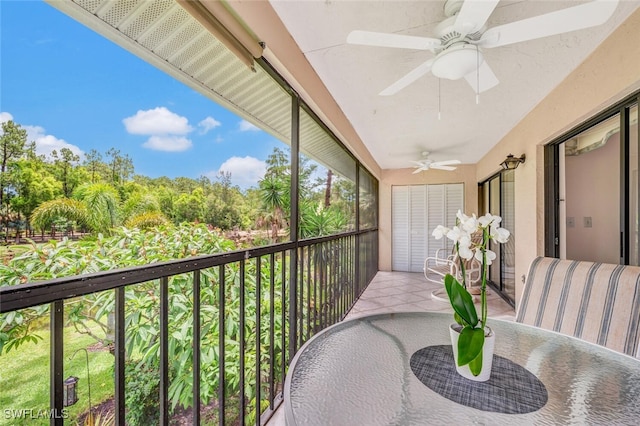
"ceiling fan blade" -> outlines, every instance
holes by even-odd
[[[434,59],[430,59],[419,66],[391,85],[382,91],[379,95],[384,96],[394,95],[395,94],[420,78],[429,72],[434,61]]]
[[[468,74],[464,77],[467,82],[471,86],[475,93],[481,93],[496,86],[499,82],[497,78],[491,68],[488,64],[487,61],[483,61],[479,68],[477,72],[475,71]],[[477,88],[479,79],[479,88]]]
[[[436,169],[450,171],[456,170],[456,167],[447,166],[441,165],[431,165],[431,166],[432,169]]]
[[[435,50],[433,49],[442,45],[439,39],[423,37],[396,34],[354,30],[347,36],[347,43],[361,45],[384,47],[400,48],[418,50]]]
[[[461,164],[461,161],[459,160],[446,160],[442,161],[433,162],[431,165],[432,166],[447,166],[455,164]]]
[[[618,0],[596,0],[591,2],[549,13],[491,28],[482,35],[479,45],[486,48],[492,48],[530,40],[600,25],[610,18],[617,6]]]
[[[412,174],[416,174],[421,172],[425,170],[429,170],[427,168],[419,167],[421,168],[417,168],[414,172],[413,170]]]
[[[457,14],[454,26],[455,30],[459,32],[463,36],[480,30],[486,22],[500,0],[466,0]]]

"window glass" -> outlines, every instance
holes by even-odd
[[[302,239],[348,231],[355,229],[355,184],[356,162],[332,136],[326,129],[322,126],[306,110],[300,109],[300,132],[299,179],[298,193],[299,197],[299,235]]]

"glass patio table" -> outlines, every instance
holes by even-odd
[[[420,312],[373,315],[339,323],[320,332],[301,348],[292,361],[285,383],[285,419],[287,425],[379,425],[472,424],[596,424],[637,425],[640,418],[640,360],[572,337],[514,322],[490,319],[489,325],[497,335],[491,380],[481,383],[468,381],[455,373],[448,328],[452,321],[452,314]]]

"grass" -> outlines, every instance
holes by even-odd
[[[27,343],[0,356],[0,408],[0,425],[28,424],[33,425],[49,425],[49,420],[45,418],[32,419],[28,416],[24,419],[6,418],[11,416],[6,410],[31,409],[34,417],[39,410],[49,411],[49,349],[50,333],[46,327],[36,333],[44,339],[36,344]],[[81,350],[71,359],[75,351],[86,348],[96,342],[92,337],[78,333],[72,326],[64,329],[64,378],[74,376],[80,378],[77,385],[78,401],[73,406],[67,407],[68,418],[64,424],[76,424],[78,416],[89,410],[87,371],[85,352]],[[107,350],[106,351],[88,352],[92,405],[95,406],[113,396],[114,390],[114,376],[113,372],[114,358]]]

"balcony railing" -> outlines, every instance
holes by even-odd
[[[219,424],[264,424],[282,401],[282,392],[287,366],[298,348],[318,331],[342,319],[377,272],[377,230],[337,235],[149,265],[0,288],[0,314],[45,306],[50,306],[50,413],[63,413],[65,346],[63,329],[73,305],[87,298],[98,300],[114,319],[114,403],[116,424],[125,425],[126,360],[132,356],[131,345],[140,329],[141,310],[138,296],[150,297],[147,333],[156,333],[148,352],[157,360],[159,381],[159,423],[166,426],[172,421],[172,397],[191,386],[191,395],[186,404],[192,406],[190,423],[201,424],[204,404],[217,413],[214,421]],[[53,415],[51,425],[63,425],[63,416]],[[187,375],[179,377],[173,367],[178,364]]]

